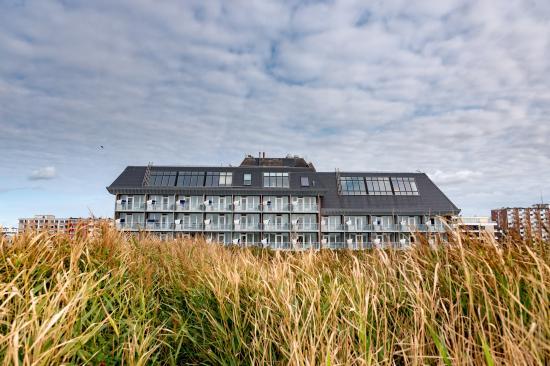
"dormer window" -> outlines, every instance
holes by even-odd
[[[302,176],[301,179],[301,187],[309,187],[310,185],[309,181],[309,177],[305,176]]]
[[[243,184],[247,186],[250,186],[252,181],[252,177],[251,173],[244,173],[243,180]]]

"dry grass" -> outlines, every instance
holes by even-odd
[[[473,241],[462,238],[448,246],[432,249],[424,243],[408,251],[396,251],[275,253],[263,250],[231,249],[196,241],[159,242],[153,239],[135,240],[104,227],[102,234],[92,239],[69,239],[62,236],[28,234],[20,237],[12,244],[0,243],[0,360],[5,364],[23,365],[76,364],[174,364],[197,363],[220,364],[395,364],[399,365],[450,364],[482,364],[545,365],[550,363],[550,247],[549,243],[510,241],[500,246],[489,240]]]

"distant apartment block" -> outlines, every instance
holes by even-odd
[[[458,216],[452,218],[452,227],[457,230],[464,235],[468,235],[473,238],[479,238],[488,236],[494,238],[495,238],[495,232],[496,222],[491,221],[490,217],[470,217]]]
[[[266,158],[265,154],[258,157],[246,156],[239,166],[220,167],[194,166],[128,166],[107,189],[115,198],[115,221],[118,229],[132,232],[147,231],[165,238],[203,236],[207,241],[244,246],[259,246],[277,249],[337,248],[361,249],[376,246],[404,247],[409,245],[417,231],[428,236],[444,235],[446,229],[439,218],[449,219],[460,211],[424,173],[317,172],[314,165],[297,156],[288,156],[284,158]]]
[[[517,233],[523,238],[540,238],[544,240],[549,240],[550,236],[548,232],[550,229],[550,204],[536,204],[527,208],[516,207],[510,208],[511,207],[497,209],[491,211],[491,219],[497,223],[497,227],[505,233],[509,233],[513,232]]]
[[[86,236],[91,235],[101,222],[110,221],[112,220],[97,218],[57,218],[53,215],[36,215],[31,218],[23,218],[19,219],[19,232],[31,231],[38,232],[46,231],[52,234],[55,233],[60,233],[67,234],[72,238],[78,233]]]
[[[544,240],[550,240],[550,235],[548,231],[550,228],[550,204],[536,204],[528,208],[506,208],[496,209],[491,211],[491,219],[497,223],[497,227],[505,233],[510,233],[514,232],[519,234],[523,238],[540,238]]]
[[[0,236],[7,238],[9,242],[10,241],[14,239],[13,238],[18,234],[18,228],[14,227],[0,227]]]

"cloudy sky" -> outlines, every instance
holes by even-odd
[[[299,154],[314,162],[318,170],[426,171],[466,214],[488,215],[491,208],[510,205],[529,205],[540,201],[541,194],[550,199],[550,1],[536,1],[408,1],[188,1],[102,0],[94,1],[0,0],[0,224],[15,224],[17,218],[46,212],[61,216],[112,215],[114,200],[105,189],[127,165],[166,164],[237,164],[245,154],[265,151],[268,155]]]

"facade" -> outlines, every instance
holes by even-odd
[[[68,234],[72,239],[78,232],[82,235],[91,235],[99,225],[102,222],[109,222],[112,220],[97,218],[57,218],[53,215],[36,215],[31,218],[23,218],[19,219],[19,232],[32,231],[38,232],[45,231],[49,232],[51,234],[58,233]]]
[[[460,233],[474,237],[480,238],[486,236],[493,238],[495,238],[495,226],[497,225],[495,222],[491,221],[489,217],[470,217],[459,216],[453,217],[452,224],[453,228],[457,229]]]
[[[491,211],[491,219],[497,223],[497,228],[501,230],[505,233],[509,233],[514,232],[518,234],[523,238],[540,238],[544,240],[549,240],[550,236],[549,232],[550,228],[550,204],[536,204],[528,208],[506,208],[496,209]]]
[[[449,218],[460,211],[424,173],[367,173],[317,172],[313,165],[298,157],[275,158],[253,157],[248,155],[238,167],[144,166],[128,166],[107,189],[115,198],[115,221],[118,229],[133,232],[147,231],[155,233],[163,238],[204,236],[207,241],[246,246],[255,245],[277,249],[338,248],[362,249],[377,246],[403,247],[411,243],[413,231],[428,235],[442,235],[446,230],[439,217]]]
[[[18,233],[18,228],[14,227],[0,227],[0,236],[7,238],[8,241],[11,241]]]

